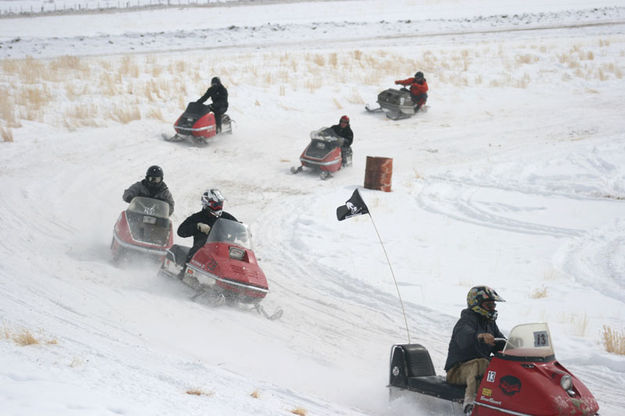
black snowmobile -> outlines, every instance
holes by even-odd
[[[412,97],[410,91],[406,88],[395,89],[393,88],[389,88],[379,93],[377,99],[378,107],[374,107],[368,104],[365,105],[365,109],[369,112],[384,112],[389,119],[396,120],[412,117],[418,111],[426,111],[426,106],[420,107],[412,101]]]

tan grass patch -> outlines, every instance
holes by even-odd
[[[625,355],[625,331],[620,332],[613,329],[605,325],[604,324],[602,336],[605,348],[608,352],[617,354],[621,355]]]
[[[4,142],[13,142],[14,140],[12,130],[9,128],[0,127],[0,135],[2,138]]]
[[[162,121],[166,121],[160,109],[158,108],[151,108],[148,112],[146,116],[146,118],[151,119],[156,119]]]
[[[260,392],[259,394],[258,390],[253,391],[250,395],[252,397],[256,399],[259,399],[260,397]]]
[[[31,332],[25,329],[18,333],[13,336],[13,341],[19,345],[24,346],[39,344],[39,341],[33,336]]]
[[[292,410],[291,409],[291,413],[296,414],[294,415],[305,416],[307,415],[307,411],[304,409],[299,407]]]
[[[531,298],[536,299],[543,298],[547,297],[548,294],[546,293],[548,292],[547,288],[543,286],[543,287],[539,289],[535,289],[530,295]]]
[[[190,395],[201,396],[213,397],[214,393],[210,391],[207,392],[202,390],[198,388],[192,388],[188,390],[187,389],[186,394]]]
[[[141,120],[141,115],[140,111],[137,107],[127,108],[121,108],[117,107],[112,110],[110,114],[112,119],[117,121],[123,124],[126,124],[136,120]]]
[[[320,66],[325,66],[326,62],[325,56],[320,54],[315,54],[313,57],[312,61],[317,65]]]

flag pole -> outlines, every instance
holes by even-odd
[[[406,313],[403,301],[400,293],[395,275],[388,255],[376,225],[370,212],[368,212],[370,218],[383,250],[394,282],[399,300],[402,312],[404,318],[407,335],[409,345],[411,343],[411,339],[407,320]]]

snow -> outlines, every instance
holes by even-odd
[[[425,344],[441,375],[451,331],[472,285],[488,284],[507,300],[499,305],[499,325],[505,334],[517,323],[548,321],[559,361],[585,382],[599,402],[601,416],[621,416],[625,409],[625,356],[606,352],[602,339],[603,327],[625,331],[625,122],[621,114],[625,103],[625,6],[622,1],[356,0],[350,1],[239,3],[196,7],[0,18],[0,92],[3,96],[0,126],[13,140],[0,142],[0,316],[0,415],[288,415],[295,411],[312,415],[453,415],[451,407],[412,395],[389,403],[387,387],[390,346],[408,340],[392,274],[369,215],[338,222],[334,214],[358,186],[384,243],[405,307],[411,341]],[[160,164],[176,201],[174,225],[199,209],[199,197],[204,188],[216,186],[227,196],[226,209],[252,227],[256,254],[269,280],[270,293],[263,303],[268,310],[285,309],[283,318],[272,322],[252,313],[191,302],[189,287],[156,275],[158,264],[146,262],[115,267],[109,249],[113,224],[125,206],[120,194],[153,164]],[[162,141],[186,103],[202,95],[212,75],[219,75],[229,89],[234,131],[202,148]],[[322,182],[314,173],[290,174],[312,130],[335,123],[342,113],[350,116],[355,134],[353,166]],[[364,111],[364,103],[417,70],[423,70],[430,86],[429,112],[396,122]],[[366,156],[393,157],[392,193],[362,188]],[[139,109],[141,118],[125,124],[119,113]],[[39,343],[24,346],[17,337],[30,333]]]

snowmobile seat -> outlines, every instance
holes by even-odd
[[[445,381],[445,377],[436,375],[435,370],[430,355],[426,348],[419,344],[405,344],[403,345],[394,345],[392,349],[391,358],[391,363],[390,386],[397,387],[448,400],[457,401],[462,401],[464,397],[464,386],[458,386],[449,384]]]
[[[190,247],[182,246],[174,244],[168,251],[167,256],[177,264],[177,265],[182,266],[184,265],[186,258],[190,250]]]
[[[408,368],[408,377],[434,376],[435,372],[430,355],[426,348],[419,344],[409,344],[404,346],[406,363]]]
[[[462,402],[464,397],[465,386],[448,384],[443,376],[433,375],[435,376],[409,377],[408,380],[408,389],[424,394],[452,401]]]

